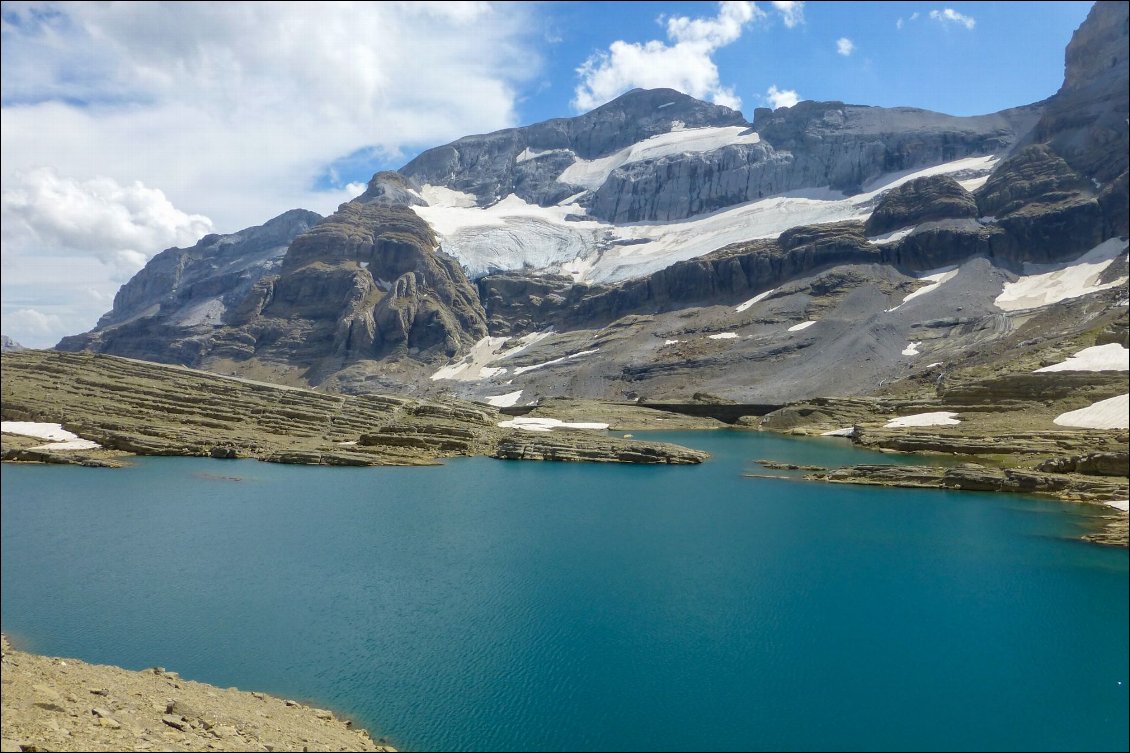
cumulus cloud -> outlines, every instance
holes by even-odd
[[[35,246],[47,252],[88,252],[107,263],[138,268],[147,261],[147,254],[175,245],[190,245],[212,230],[212,221],[207,216],[186,213],[176,208],[161,190],[147,187],[139,181],[123,186],[107,176],[83,180],[59,176],[53,168],[45,167],[16,175],[0,194],[0,216],[4,241],[22,246]]]
[[[590,110],[633,88],[674,88],[695,97],[738,109],[742,103],[732,89],[721,84],[718,70],[712,58],[715,51],[738,40],[746,27],[755,20],[764,18],[765,14],[751,2],[720,2],[716,16],[709,18],[670,17],[666,19],[666,30],[669,43],[655,40],[640,44],[617,40],[610,45],[608,51],[593,54],[576,70],[582,82],[576,86],[572,105],[578,112]]]
[[[778,11],[786,27],[791,28],[804,23],[804,2],[791,0],[775,0],[772,3],[773,7]]]
[[[210,219],[218,232],[234,232],[299,206],[326,214],[358,192],[346,182],[363,176],[352,174],[329,180],[327,168],[345,156],[368,149],[373,160],[398,161],[407,153],[464,135],[514,125],[517,90],[539,73],[538,40],[528,37],[532,8],[522,5],[498,7],[490,3],[55,3],[4,4],[0,53],[0,185],[20,235],[20,245],[9,244],[8,214],[4,220],[4,305],[8,313],[19,261],[67,252],[92,255],[100,291],[140,260],[169,245],[180,244],[169,207],[189,218]],[[50,217],[34,187],[22,181],[43,167],[54,168],[54,191],[102,220],[85,246],[61,217]],[[39,300],[25,299],[22,309],[48,311],[45,291]],[[159,192],[168,204],[163,216],[154,200]]]
[[[767,92],[767,98],[773,110],[782,107],[791,107],[797,104],[800,98],[797,91],[793,90],[781,90],[775,85],[771,85]]]
[[[976,22],[974,18],[963,14],[950,8],[946,8],[942,10],[930,10],[929,17],[934,20],[946,25],[954,24],[963,26],[967,29],[973,29]]]
[[[844,37],[840,37],[836,43],[837,53],[843,56],[850,56],[854,50],[854,44],[851,39]]]

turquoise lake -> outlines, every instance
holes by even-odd
[[[1128,750],[1128,554],[1074,540],[1101,510],[1024,497],[827,485],[742,477],[758,458],[833,465],[872,459],[840,442],[717,431],[656,436],[711,451],[714,459],[697,467],[645,467],[459,459],[438,468],[326,468],[180,458],[144,458],[125,470],[4,465],[2,476],[2,627],[18,645],[33,651],[138,669],[158,664],[205,683],[260,690],[337,709],[403,750],[632,749],[715,750]]]

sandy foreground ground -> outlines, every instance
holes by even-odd
[[[176,673],[157,668],[138,671],[14,651],[4,637],[2,641],[2,751],[374,751],[395,750],[370,738],[369,734],[328,711],[260,693],[220,688],[180,678]]]

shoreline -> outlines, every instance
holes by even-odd
[[[111,665],[92,664],[78,659],[54,657],[18,650],[4,634],[0,639],[3,678],[2,721],[3,750],[114,751],[317,750],[396,751],[382,738],[374,740],[368,731],[329,710],[259,692],[219,687],[183,678],[160,667],[134,671]]]

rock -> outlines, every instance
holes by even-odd
[[[24,347],[14,340],[6,335],[0,335],[0,352],[13,352],[26,349]]]
[[[96,707],[91,709],[91,713],[96,717],[107,718],[111,715],[109,711],[103,708]]]
[[[513,193],[532,203],[546,205],[552,204],[576,192],[577,188],[558,182],[556,177],[577,158],[589,160],[605,156],[652,136],[668,133],[676,120],[687,127],[746,125],[741,114],[728,108],[703,102],[669,89],[642,90],[635,89],[588,113],[574,118],[558,118],[523,128],[514,128],[478,136],[468,136],[447,145],[424,151],[399,171],[420,184],[443,185],[458,191],[473,194],[481,206]],[[535,158],[518,161],[519,154],[542,153]]]
[[[165,709],[165,714],[171,715],[187,719],[195,719],[199,717],[199,712],[189,704],[182,700],[173,700],[167,703]]]
[[[166,714],[161,717],[161,721],[166,725],[180,731],[186,731],[190,729],[188,722],[179,716],[168,714]]]
[[[109,693],[108,689],[104,688],[90,688],[89,691],[92,695],[107,696]]]
[[[1076,172],[1048,146],[1039,144],[1026,147],[1000,164],[976,194],[977,210],[983,215],[1003,218],[1021,210],[1031,213],[1045,207],[1084,202],[1092,199],[1094,192],[1083,177]]]
[[[218,459],[234,459],[239,457],[237,449],[229,445],[224,446],[214,446],[209,452],[210,457]]]
[[[869,237],[906,227],[915,226],[928,221],[959,218],[974,218],[978,216],[978,208],[974,197],[949,175],[940,175],[919,178],[892,189],[884,195],[865,224],[865,232]]]
[[[663,443],[621,439],[612,437],[588,436],[580,432],[559,433],[555,432],[529,432],[515,431],[499,442],[493,457],[503,459],[511,459],[604,462],[691,464],[701,463],[709,457],[708,453]]]
[[[121,728],[122,726],[119,722],[112,718],[106,717],[98,718],[98,726],[116,730]]]
[[[1049,101],[1034,131],[1035,140],[1047,143],[1075,169],[1087,177],[1106,184],[1127,170],[1130,150],[1126,122],[1130,104],[1130,76],[1128,72],[1128,9],[1124,2],[1095,2],[1085,20],[1072,36],[1065,53],[1065,76],[1063,86]]]
[[[321,709],[314,709],[314,714],[316,718],[326,720],[330,720],[334,718],[333,713],[329,711]]]

